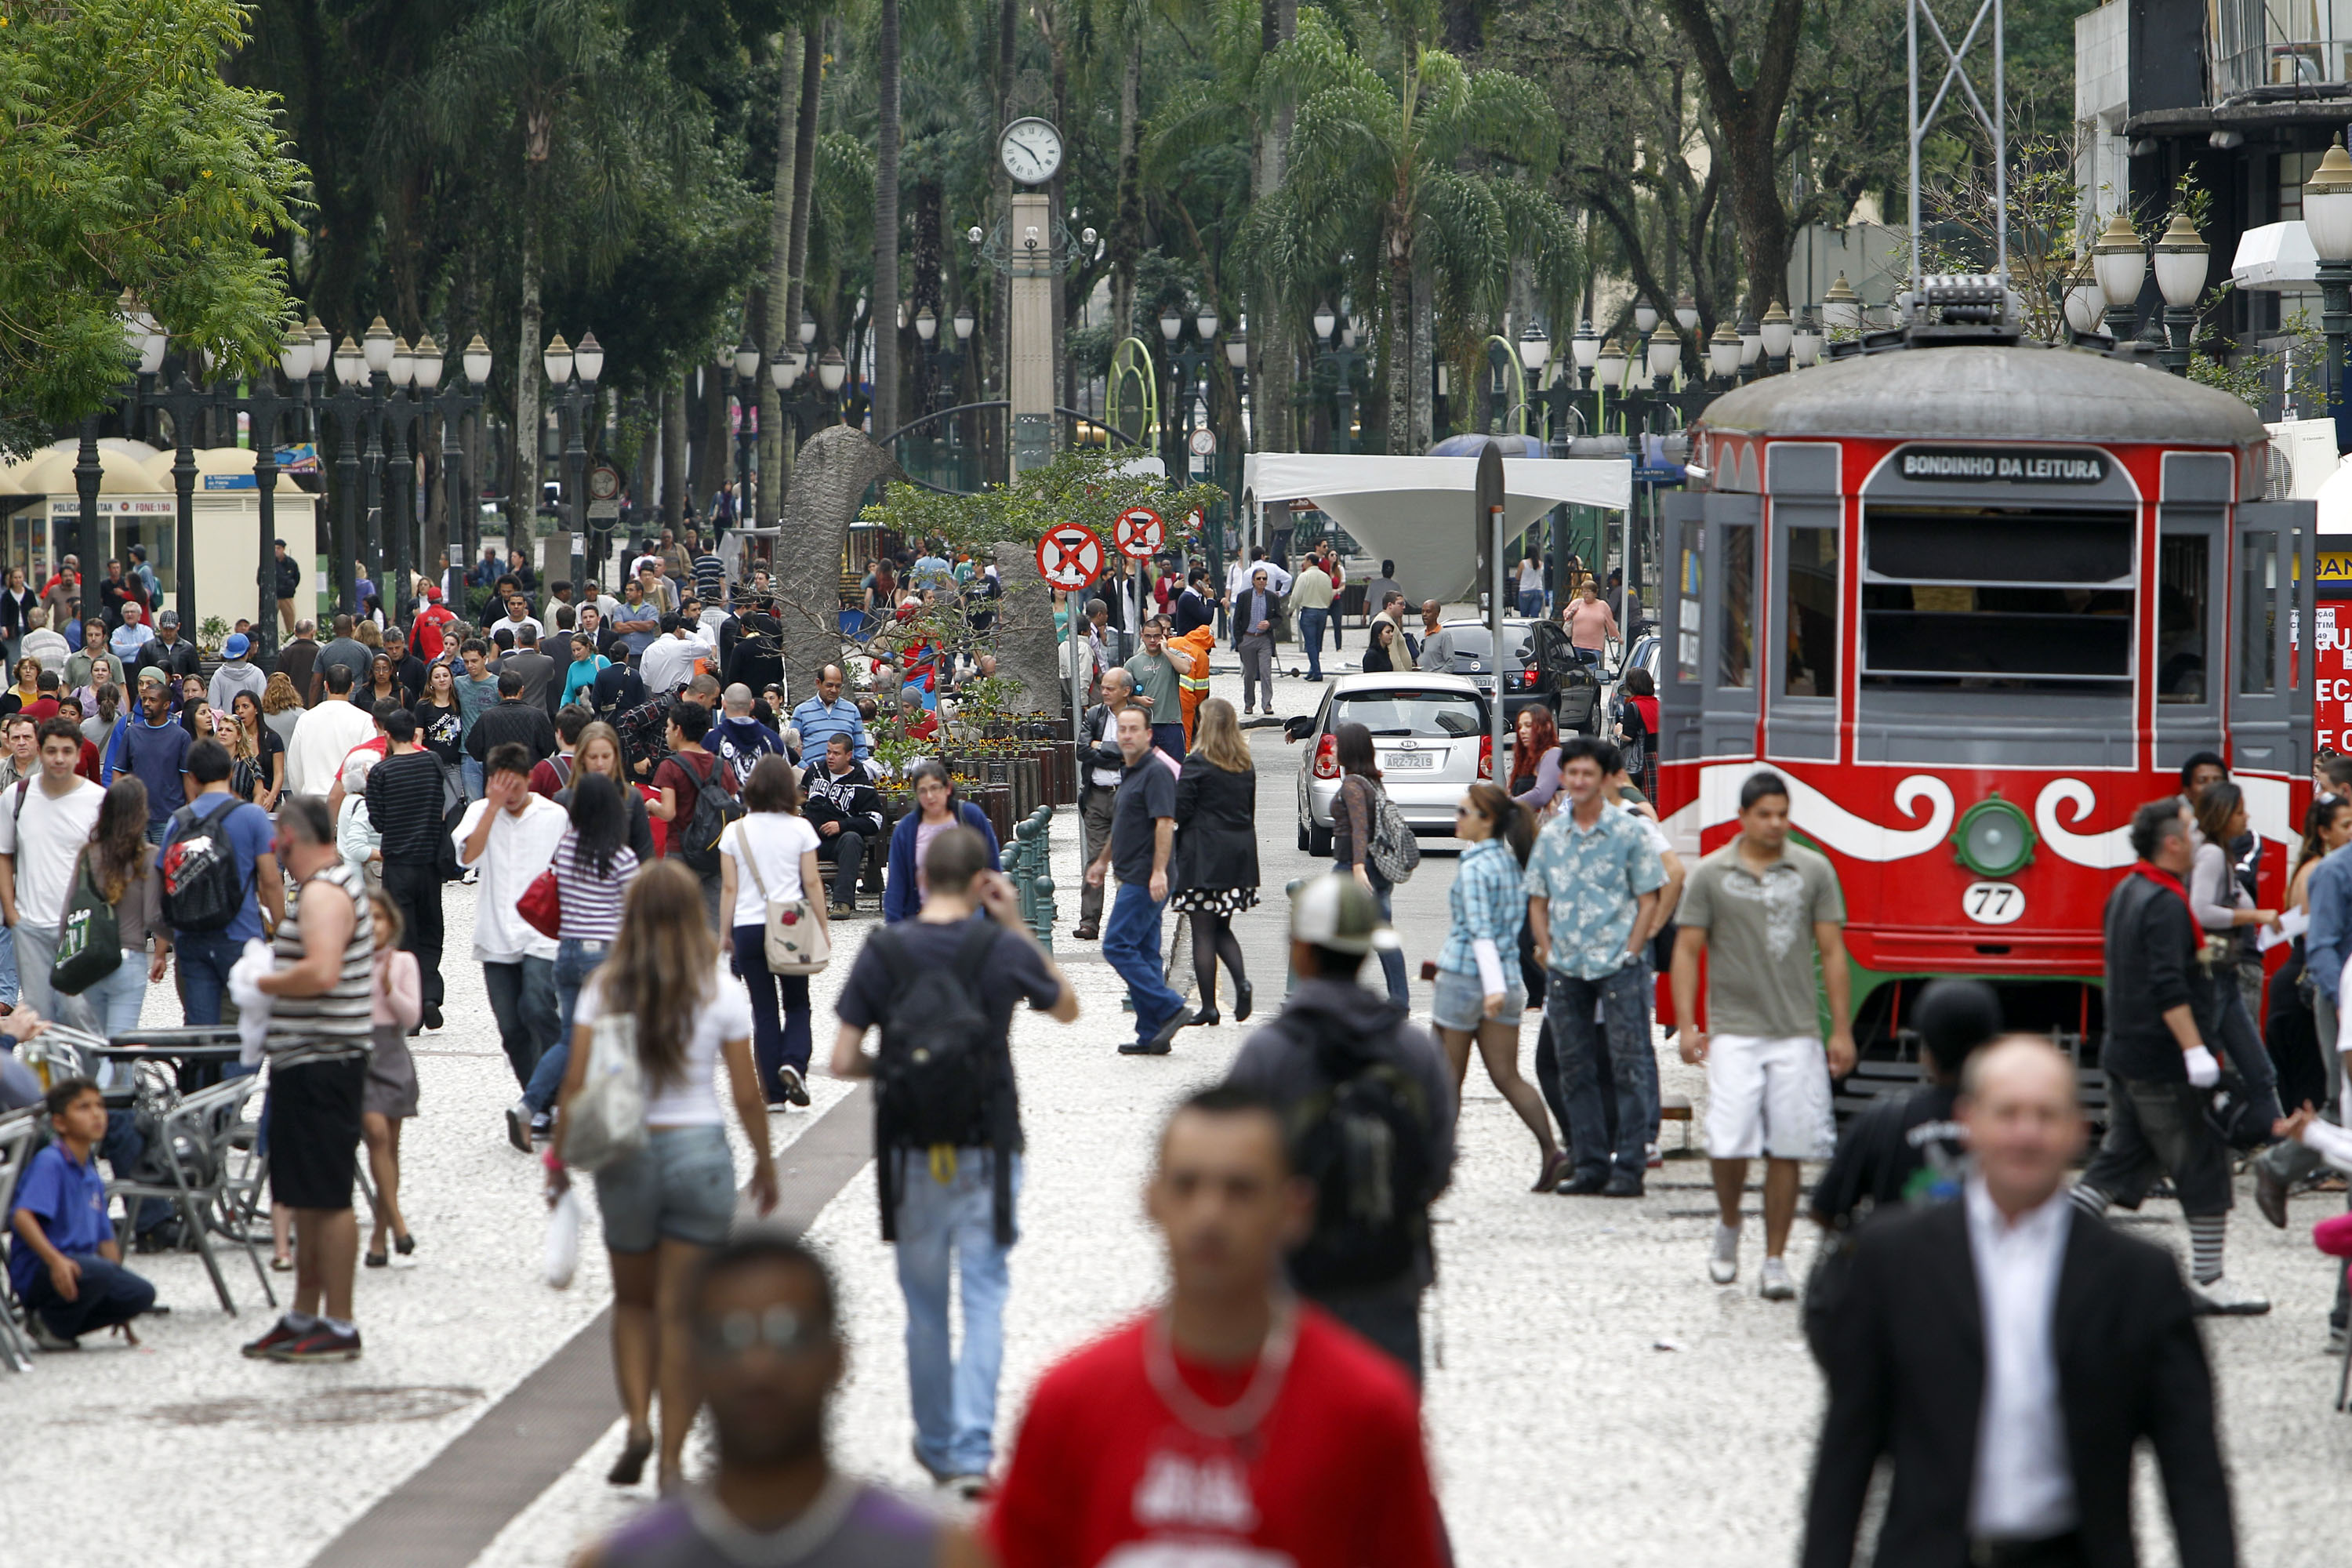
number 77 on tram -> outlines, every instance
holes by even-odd
[[[2260,841],[2260,900],[2276,907],[2312,785],[2315,661],[2299,654],[2297,628],[2315,625],[2315,528],[2312,503],[2265,500],[2268,433],[2239,399],[2095,348],[2023,346],[1996,321],[1978,329],[1916,323],[1811,368],[1763,378],[1715,401],[1691,433],[1702,488],[1667,498],[1661,535],[1660,807],[1684,849],[1713,850],[1735,833],[1739,784],[1759,765],[1788,778],[1794,829],[1832,859],[1849,907],[1857,1040],[1864,1061],[1912,1055],[1905,1010],[1927,978],[1967,973],[1997,985],[2009,1027],[2056,1034],[2085,1067],[2095,1065],[2103,1020],[2101,915],[2109,890],[2133,860],[2126,826],[2138,804],[2179,790],[2180,764],[2200,751],[2227,758]]]

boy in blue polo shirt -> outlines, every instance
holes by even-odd
[[[99,1088],[88,1079],[67,1079],[50,1089],[44,1100],[57,1141],[35,1153],[13,1194],[8,1267],[12,1288],[26,1307],[35,1342],[46,1351],[73,1351],[82,1334],[121,1325],[131,1342],[138,1342],[127,1325],[155,1304],[153,1285],[121,1265],[121,1252],[108,1211],[104,1182],[94,1167],[93,1150],[108,1130],[108,1114]]]

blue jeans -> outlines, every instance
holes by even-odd
[[[37,1313],[50,1331],[68,1340],[131,1321],[152,1307],[156,1294],[152,1284],[127,1268],[94,1254],[68,1254],[79,1271],[75,1300],[68,1301],[56,1292],[47,1268],[35,1272],[23,1295],[27,1310]]]
[[[467,800],[470,803],[484,798],[486,791],[486,776],[484,763],[468,756],[460,760],[461,781]]]
[[[519,1084],[528,1089],[534,1070],[554,1046],[559,1018],[552,960],[528,956],[518,963],[483,963],[485,984],[501,1042]]]
[[[110,1040],[137,1028],[147,985],[148,959],[144,952],[123,951],[121,963],[113,973],[91,985],[81,994],[81,1001],[94,1012],[102,1032]]]
[[[0,926],[0,1003],[13,1007],[19,998],[19,984],[15,949],[13,927]]]
[[[788,1066],[805,1080],[812,1053],[811,1009],[807,976],[774,974],[766,965],[763,925],[737,925],[732,930],[732,970],[746,984],[753,1013],[753,1054],[763,1099],[772,1105],[784,1101],[779,1069]]]
[[[1330,613],[1325,608],[1302,608],[1298,614],[1300,637],[1308,658],[1310,679],[1320,679],[1319,654],[1323,632]]]
[[[1184,1007],[1183,1000],[1163,981],[1160,948],[1160,919],[1165,901],[1151,899],[1148,881],[1121,881],[1101,936],[1105,959],[1127,984],[1133,1002],[1138,1040],[1147,1040]]]
[[[995,1240],[992,1151],[967,1147],[956,1151],[954,1174],[945,1184],[934,1179],[929,1161],[915,1151],[885,1151],[881,1157],[905,1161],[897,1216],[896,1264],[907,1311],[905,1340],[918,1456],[939,1475],[987,1475],[993,1458],[992,1432],[1003,1348],[1002,1313],[1009,1289],[1008,1247]],[[949,1317],[951,1257],[961,1275],[963,1331],[961,1358],[952,1354]],[[1022,1181],[1021,1157],[1012,1154],[1011,1188],[1016,1202]]]
[[[184,994],[184,1023],[190,1026],[218,1026],[222,1020],[228,973],[242,954],[243,942],[222,932],[192,932],[182,935],[175,943]]]
[[[610,944],[567,938],[559,942],[553,976],[558,1015],[558,1032],[553,1044],[541,1055],[521,1095],[526,1105],[535,1113],[546,1112],[554,1105],[568,1068],[576,1003],[584,982],[604,961]]]
[[[1173,723],[1154,723],[1150,726],[1153,745],[1181,764],[1185,755],[1185,742],[1184,727],[1181,721]]]
[[[1389,947],[1379,950],[1379,957],[1390,998],[1402,1006],[1409,1004],[1406,963],[1401,948]],[[1393,926],[1391,901],[1393,889],[1369,862],[1365,867],[1382,917]]]
[[[1646,1167],[1645,1143],[1658,1096],[1656,1065],[1648,1028],[1649,965],[1637,957],[1606,978],[1588,981],[1551,969],[1547,977],[1546,1017],[1557,1043],[1561,1094],[1566,1105],[1571,1150],[1578,1175],[1611,1173],[1611,1100],[1613,1103],[1615,1173],[1640,1179]],[[1609,1082],[1602,1083],[1598,1068],[1604,1050],[1610,1065]],[[1602,1021],[1596,1026],[1596,1003]]]
[[[1533,619],[1540,616],[1543,609],[1544,595],[1542,589],[1522,590],[1517,593],[1517,614],[1524,618]]]

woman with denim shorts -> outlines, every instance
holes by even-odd
[[[607,1478],[614,1485],[635,1485],[655,1447],[650,1416],[655,1388],[661,1394],[659,1484],[666,1493],[681,1481],[683,1444],[698,1413],[681,1299],[694,1268],[730,1235],[736,1201],[735,1173],[717,1091],[717,1066],[723,1056],[734,1107],[754,1154],[749,1191],[762,1216],[773,1210],[778,1197],[766,1116],[751,1058],[750,1002],[727,972],[704,914],[699,879],[676,861],[658,861],[640,871],[629,887],[620,927],[604,963],[577,996],[562,1100],[569,1103],[584,1082],[597,1020],[608,1015],[630,1016],[645,1087],[646,1141],[641,1149],[598,1170],[593,1177],[614,1286],[614,1358],[628,1423],[627,1444]],[[562,1154],[566,1119],[559,1119],[547,1160],[551,1197],[569,1187]]]
[[[1522,872],[1536,835],[1532,814],[1498,786],[1475,784],[1456,807],[1456,836],[1465,843],[1450,896],[1452,929],[1437,963],[1432,1016],[1456,1078],[1457,1102],[1474,1038],[1491,1080],[1537,1137],[1543,1160],[1534,1192],[1550,1191],[1570,1171],[1570,1161],[1558,1146],[1540,1095],[1518,1073],[1518,1027],[1526,999],[1514,963],[1527,906]]]

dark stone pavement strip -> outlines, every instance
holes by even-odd
[[[608,1306],[431,1460],[344,1530],[312,1559],[313,1568],[442,1568],[472,1562],[513,1518],[572,1468],[611,1426],[621,1409],[611,1369],[611,1310]],[[764,1223],[802,1234],[871,1158],[872,1101],[862,1084],[779,1151],[780,1206]]]

